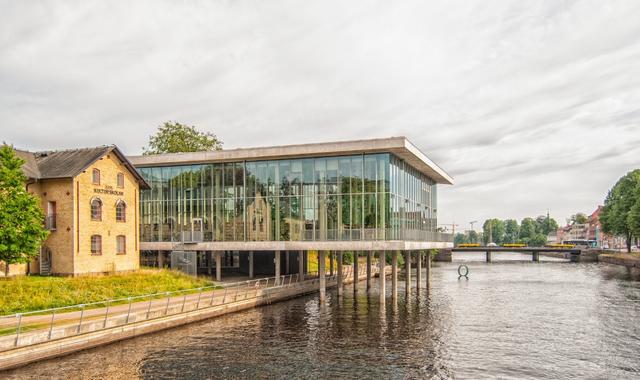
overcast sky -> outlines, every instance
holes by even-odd
[[[103,1],[0,1],[0,139],[22,148],[41,149],[117,144],[128,154],[139,154],[156,127],[165,120],[180,121],[217,134],[229,148],[405,135],[457,180],[455,186],[439,188],[439,223],[455,222],[468,229],[470,221],[492,217],[520,219],[549,212],[561,222],[575,211],[591,213],[619,177],[640,165],[640,1],[380,1]]]

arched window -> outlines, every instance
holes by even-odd
[[[100,170],[98,169],[93,169],[92,172],[92,183],[96,185],[100,185]]]
[[[122,235],[118,235],[116,238],[116,254],[126,254],[126,236]]]
[[[91,219],[95,221],[101,221],[102,219],[102,201],[98,198],[93,198],[91,201]]]
[[[120,200],[116,202],[116,221],[119,222],[126,222],[126,204],[124,201]]]
[[[102,253],[102,246],[101,235],[92,235],[91,238],[91,251],[92,255],[101,255]]]

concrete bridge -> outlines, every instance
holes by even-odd
[[[441,261],[451,261],[451,252],[485,253],[486,262],[492,262],[492,252],[499,252],[510,253],[514,252],[523,253],[531,253],[533,262],[539,262],[540,254],[543,253],[555,253],[564,254],[564,257],[569,259],[573,262],[578,262],[582,253],[582,249],[578,248],[544,247],[512,247],[490,246],[480,246],[476,247],[458,247],[446,249],[441,249],[439,255],[441,257]]]

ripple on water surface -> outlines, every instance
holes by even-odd
[[[134,339],[33,365],[7,373],[9,378],[41,377],[58,378],[321,378],[471,378],[640,378],[640,277],[624,268],[602,264],[576,264],[557,262],[499,262],[489,263],[467,261],[470,271],[469,280],[457,278],[457,262],[434,265],[431,291],[405,301],[404,282],[400,282],[398,304],[394,307],[389,297],[383,309],[378,302],[377,285],[368,296],[363,282],[356,296],[349,290],[341,300],[330,291],[326,305],[320,306],[316,296],[308,296]]]

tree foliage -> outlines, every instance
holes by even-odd
[[[631,238],[640,236],[640,169],[636,169],[621,177],[609,192],[605,200],[604,206],[600,214],[600,221],[602,225],[603,232],[614,235],[623,236],[626,238],[628,251],[631,251]]]
[[[148,146],[143,148],[143,155],[149,155],[167,153],[176,153],[221,150],[223,142],[218,139],[216,135],[210,132],[199,132],[194,126],[190,126],[175,122],[166,122],[159,127],[155,135],[150,136]]]
[[[541,215],[536,218],[537,232],[542,234],[546,236],[553,232],[557,231],[559,226],[556,220],[545,215]]]
[[[519,226],[516,220],[510,219],[508,219],[504,221],[505,227],[505,232],[504,243],[516,243],[519,237]]]
[[[571,225],[576,224],[584,224],[588,222],[588,218],[586,214],[579,212],[570,216],[569,222]]]
[[[22,171],[23,160],[16,156],[13,148],[4,144],[0,149],[0,260],[5,263],[5,275],[9,274],[9,264],[26,263],[39,254],[39,248],[48,235],[43,225],[44,215],[38,199],[26,191],[25,186],[26,178]]]
[[[483,229],[484,243],[487,244],[491,242],[498,244],[502,244],[504,242],[505,230],[505,223],[498,219],[487,219],[483,225]]]

